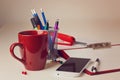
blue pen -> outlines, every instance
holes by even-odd
[[[45,26],[47,22],[46,19],[45,14],[42,8],[40,9],[44,23]]]
[[[32,10],[31,10],[33,17],[34,17],[37,24],[38,25],[40,25],[40,29],[42,29],[43,31],[44,28],[38,15],[34,9]]]
[[[48,29],[48,38],[49,48],[51,51],[52,47],[52,41],[51,37],[51,33]]]

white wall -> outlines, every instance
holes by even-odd
[[[31,13],[31,9],[35,8],[39,15],[41,16],[40,13],[40,8],[43,8],[46,14],[47,19],[49,20],[51,25],[53,25],[55,20],[59,18],[60,19],[60,23],[61,31],[65,28],[63,27],[74,27],[69,30],[70,31],[71,31],[75,28],[77,28],[82,29],[78,31],[89,31],[90,29],[91,28],[98,27],[98,29],[105,28],[107,32],[107,28],[116,27],[120,27],[120,0],[2,0],[4,1],[0,1],[3,4],[1,5],[4,13],[5,14],[4,17],[6,16],[8,17],[6,17],[9,22],[15,22],[21,24],[30,24],[30,23],[29,19],[32,17]],[[63,30],[67,32],[69,31],[67,30]]]
[[[6,10],[8,15],[11,16],[9,15],[13,16],[14,15],[16,19],[21,19],[21,20],[25,19],[22,17],[30,17],[31,15],[30,9],[34,8],[39,12],[40,12],[39,9],[42,8],[46,11],[48,17],[50,18],[54,18],[56,17],[66,19],[78,19],[82,20],[87,19],[91,20],[96,19],[119,19],[120,17],[120,12],[119,7],[120,7],[119,3],[120,5],[120,0],[3,0],[2,2],[1,0],[2,7],[4,10],[4,11]]]

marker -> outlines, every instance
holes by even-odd
[[[45,27],[44,25],[44,30],[49,30],[49,22],[47,20]]]
[[[92,66],[91,71],[95,73],[97,72],[100,64],[100,61],[98,57],[95,62],[94,66]]]
[[[55,23],[54,29],[57,30],[58,30],[59,19],[57,19],[57,21]]]
[[[45,26],[47,23],[46,19],[45,14],[42,8],[40,9],[44,23]]]
[[[55,44],[55,40],[57,35],[58,26],[59,22],[57,18],[57,22],[56,20],[54,28],[54,33],[52,38],[53,46]]]
[[[57,36],[58,26],[58,22],[59,24],[58,19],[55,23],[53,36],[52,39],[52,45],[54,46],[52,46],[54,49],[55,41],[55,40]]]
[[[36,18],[32,18],[30,19],[34,29],[38,26],[37,25],[35,19]]]

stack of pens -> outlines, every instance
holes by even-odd
[[[44,25],[45,25],[44,27],[37,13],[34,9],[31,10],[33,17],[31,18],[31,22],[32,24],[34,29],[41,30],[39,29],[44,30],[45,30],[46,22],[47,24],[46,20],[43,10],[41,8],[41,13],[44,21]]]
[[[46,20],[45,14],[42,8],[41,11],[40,9],[42,17],[44,22],[44,26],[42,23],[37,13],[33,8],[31,11],[32,13],[33,18],[32,16],[31,21],[31,22],[33,26],[34,29],[39,30],[47,30],[48,32],[48,51],[49,55],[48,53],[48,59],[52,59],[53,60],[57,58],[58,57],[57,50],[57,44],[56,43],[57,39],[57,35],[58,29],[59,19],[57,19],[55,23],[54,28],[53,27],[49,27],[49,23],[48,20]]]

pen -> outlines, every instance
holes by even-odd
[[[92,66],[91,70],[94,74],[95,73],[98,71],[99,64],[100,66],[100,61],[98,57],[95,62],[94,66]]]
[[[59,21],[58,20],[60,19],[57,19],[56,23],[55,21],[54,32],[52,40],[53,44],[54,45],[57,34],[58,27]]]
[[[44,25],[44,30],[49,30],[49,22],[47,20],[45,27]]]
[[[53,36],[52,39],[52,48],[54,48],[55,42],[57,36],[58,24],[58,22],[59,24],[58,19],[55,23]]]
[[[37,25],[35,21],[35,18],[32,18],[30,19],[34,29],[38,26]]]
[[[46,19],[45,14],[42,8],[40,9],[44,23],[45,26],[47,22]]]
[[[41,29],[40,26],[41,25],[37,25],[37,29],[40,30]]]
[[[39,25],[40,25],[40,29],[42,29],[43,31],[44,28],[38,15],[36,11],[34,9],[30,11],[32,12],[32,14],[35,19],[36,24]]]
[[[54,29],[57,30],[58,30],[59,19],[57,19],[57,21],[55,23]]]
[[[51,51],[52,47],[52,43],[51,32],[52,31],[48,30],[48,38],[49,48]]]

